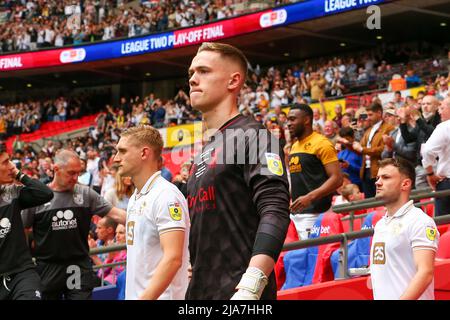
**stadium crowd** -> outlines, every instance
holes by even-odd
[[[434,184],[429,180],[430,174],[422,164],[421,146],[425,144],[441,121],[439,106],[450,108],[448,85],[450,78],[447,68],[448,59],[435,59],[419,60],[430,56],[427,50],[410,50],[403,46],[400,50],[387,49],[376,54],[355,54],[323,60],[305,61],[300,64],[269,68],[251,67],[249,79],[241,91],[238,105],[242,114],[252,116],[280,139],[287,155],[295,141],[289,134],[288,115],[282,109],[294,103],[308,104],[318,102],[321,108],[314,108],[313,129],[330,140],[338,153],[339,165],[346,177],[334,200],[334,205],[360,199],[363,193],[366,198],[375,196],[375,178],[378,161],[385,158],[400,158],[410,162],[416,169],[416,188],[424,188]],[[56,142],[49,140],[39,153],[28,144],[15,143],[12,160],[22,172],[46,184],[54,180],[55,156],[60,149],[74,150],[82,159],[82,171],[77,182],[90,187],[118,208],[126,208],[133,189],[132,183],[125,177],[119,177],[113,160],[122,129],[147,124],[160,128],[201,120],[201,115],[192,109],[188,93],[181,88],[172,99],[165,100],[152,93],[144,97],[122,97],[117,105],[106,104],[105,110],[98,114],[95,127],[91,128],[87,136]],[[37,130],[43,121],[64,121],[82,116],[87,97],[59,97],[55,99],[9,104],[0,107],[0,132],[4,137]],[[354,90],[370,89],[369,83],[374,83],[377,89],[388,87],[393,94],[391,101],[382,101],[375,92],[359,104],[359,108],[344,108],[337,103],[334,107],[334,118],[329,117],[324,104],[327,98],[339,97]],[[124,243],[124,227],[106,217],[93,219],[89,241],[90,248]],[[167,172],[161,159],[160,167],[165,178],[175,183],[185,193],[189,164],[183,164],[178,172]],[[126,259],[126,254],[122,252],[93,257],[93,264],[122,262]],[[124,267],[114,267],[98,273],[108,283],[115,284]],[[425,90],[419,92],[416,97],[402,95],[401,90],[417,86],[425,84]],[[394,80],[401,80],[401,86]]]
[[[268,5],[263,2],[255,2],[256,6],[246,5],[241,0],[223,0],[209,1],[205,0],[189,1],[184,0],[170,1],[134,1],[92,0],[78,1],[66,0],[62,1],[17,0],[3,2],[3,24],[0,24],[0,52],[23,51],[108,40],[116,38],[137,36],[179,28],[197,25],[263,9]],[[275,1],[279,4],[295,1]]]
[[[441,99],[448,94],[448,78],[444,76],[449,60],[439,55],[441,50],[424,45],[415,47],[402,45],[328,58],[309,60],[294,64],[262,68],[258,65],[249,67],[249,79],[241,92],[239,104],[240,110],[243,114],[253,114],[259,118],[266,118],[270,109],[276,109],[299,101],[316,102],[322,99],[330,99],[356,92],[389,88],[390,91],[397,91],[424,84],[430,94],[436,95]],[[74,96],[61,96],[56,99],[32,100],[19,103],[0,103],[0,137],[5,138],[15,134],[34,132],[42,121],[63,121],[67,119],[75,119],[100,109],[104,110],[100,118],[105,118],[105,125],[114,125],[120,128],[141,124],[150,124],[158,128],[193,122],[201,119],[199,113],[191,108],[188,92],[180,88],[172,99],[163,99],[152,93],[144,97],[121,97],[119,104],[115,106],[110,105],[104,106],[103,99],[92,100],[98,95],[90,93]],[[320,123],[322,131],[325,124]],[[368,101],[361,101],[365,106]]]

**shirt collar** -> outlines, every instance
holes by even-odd
[[[376,123],[373,127],[373,129],[377,130],[381,127],[383,120],[380,120],[380,121]]]
[[[397,211],[393,216],[389,217],[387,212],[386,211],[385,218],[389,220],[394,218],[398,218],[404,215],[411,210],[411,209],[413,205],[413,200],[410,200],[397,210]]]
[[[151,187],[156,180],[161,174],[161,171],[157,171],[150,177],[142,188],[140,192],[134,191],[136,192],[135,197],[136,195],[136,199],[142,196],[143,195],[145,195],[150,191]]]

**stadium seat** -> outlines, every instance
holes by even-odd
[[[286,277],[283,260],[285,255],[286,255],[287,251],[282,251],[284,252],[281,252],[277,261],[274,268],[275,276],[276,276],[277,290],[280,290],[283,284],[285,283]],[[297,241],[299,240],[298,234],[295,225],[292,220],[291,220],[284,243],[285,244]]]
[[[439,245],[438,250],[436,256],[437,259],[450,259],[450,232],[446,232],[443,234],[441,234],[439,241]]]
[[[450,230],[450,224],[444,224],[446,225],[441,225],[437,226],[438,231],[441,236],[445,233]]]
[[[92,299],[95,300],[117,300],[118,292],[118,288],[114,285],[108,285],[106,286],[94,288],[93,292],[92,293]]]
[[[369,265],[370,248],[371,244],[372,237],[367,237],[365,238],[356,239],[348,244],[348,268],[358,268]],[[375,227],[376,223],[384,216],[384,212],[380,210],[370,213],[365,219],[361,229],[363,230]],[[331,256],[330,260],[334,275],[335,279],[339,277],[339,247]]]
[[[421,206],[421,208],[428,216],[433,217],[434,217],[434,207],[435,207],[433,203],[431,203]],[[421,199],[420,202],[427,202],[433,200],[433,198],[424,198],[426,199]]]
[[[334,279],[330,261],[331,254],[339,247],[339,243],[332,243],[308,248],[290,251],[286,253],[283,260],[286,274],[286,280],[282,288],[282,290],[333,280]],[[310,235],[310,239],[338,234],[343,232],[343,227],[340,219],[340,215],[332,212],[320,214],[314,225]]]

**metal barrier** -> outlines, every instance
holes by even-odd
[[[354,223],[355,218],[360,219],[367,215],[359,215],[355,217],[355,211],[358,210],[383,206],[384,202],[375,198],[367,199],[351,202],[345,204],[337,205],[332,207],[332,211],[336,213],[349,213],[349,216],[342,219],[343,221],[350,220],[350,231],[353,231]],[[439,197],[450,196],[450,190],[437,191],[437,192],[431,190],[431,188],[424,189],[420,189],[411,191],[410,199],[415,201],[420,200],[426,198],[435,198]],[[434,200],[430,200],[432,201],[414,203],[417,208],[434,202]],[[434,211],[433,214],[434,217]]]
[[[348,270],[348,241],[372,236],[374,231],[373,229],[365,229],[367,230],[355,231],[351,231],[347,233],[343,233],[330,236],[322,237],[311,239],[302,240],[290,243],[284,245],[282,251],[288,251],[321,245],[339,242],[341,243],[339,251],[339,277],[335,279],[346,279],[350,277]],[[335,206],[331,209],[337,213],[348,212],[350,209],[352,214],[357,210],[370,208],[384,205],[384,201],[373,198],[363,200],[341,205]],[[421,200],[419,199],[434,197],[432,198],[446,197],[450,196],[450,189],[436,192],[432,192],[425,190],[418,190],[411,194],[410,199],[413,200]],[[446,224],[450,223],[450,214],[434,218],[436,225]],[[414,205],[423,205],[423,203],[417,203]]]
[[[350,277],[348,270],[348,241],[373,236],[373,229],[367,229],[365,230],[348,232],[330,236],[312,239],[302,240],[284,245],[282,251],[290,251],[315,246],[339,242],[341,242],[339,262],[340,274],[338,279],[346,279]],[[335,206],[331,209],[336,213],[351,212],[348,218],[351,222],[351,228],[354,218],[354,211],[357,210],[371,208],[384,205],[384,201],[372,198],[353,202],[346,204]],[[450,196],[450,189],[435,192],[430,189],[423,189],[419,190],[415,190],[411,193],[410,200],[418,200],[431,197],[436,198],[441,197]],[[126,250],[126,244],[121,244],[91,249],[89,255],[95,255],[124,250]],[[450,223],[450,214],[434,218],[437,225]],[[126,264],[126,261],[114,263],[95,266],[92,269],[97,270]],[[419,202],[414,205],[418,206],[425,205],[429,203],[433,203],[433,201],[423,202]],[[102,287],[104,283],[103,274],[102,274]],[[357,216],[365,217],[367,214]]]
[[[118,245],[114,245],[101,247],[90,249],[89,254],[90,255],[95,255],[113,252],[120,251],[128,249],[127,248],[126,244],[116,244]],[[97,271],[100,269],[110,268],[123,265],[126,265],[126,261],[122,261],[118,262],[92,266],[93,267],[93,271]],[[101,275],[101,286],[104,286],[105,283],[104,278],[104,272],[102,272]]]

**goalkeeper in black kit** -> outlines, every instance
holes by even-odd
[[[247,60],[241,51],[229,45],[217,43],[203,43],[195,56],[189,69],[190,99],[193,107],[202,112],[205,128],[203,149],[194,160],[188,182],[188,203],[191,216],[191,228],[189,246],[192,269],[192,276],[186,295],[186,299],[222,299],[245,300],[276,299],[276,285],[273,269],[283,245],[289,223],[289,189],[283,160],[284,156],[278,140],[269,134],[263,126],[250,117],[245,117],[239,113],[237,106],[237,97],[246,78],[247,70]]]
[[[20,212],[23,209],[29,208],[49,202],[53,197],[53,192],[46,186],[37,180],[31,178],[19,171],[11,161],[4,145],[0,144],[0,300],[41,300],[40,283],[40,279],[34,268],[35,268],[27,243]]]

